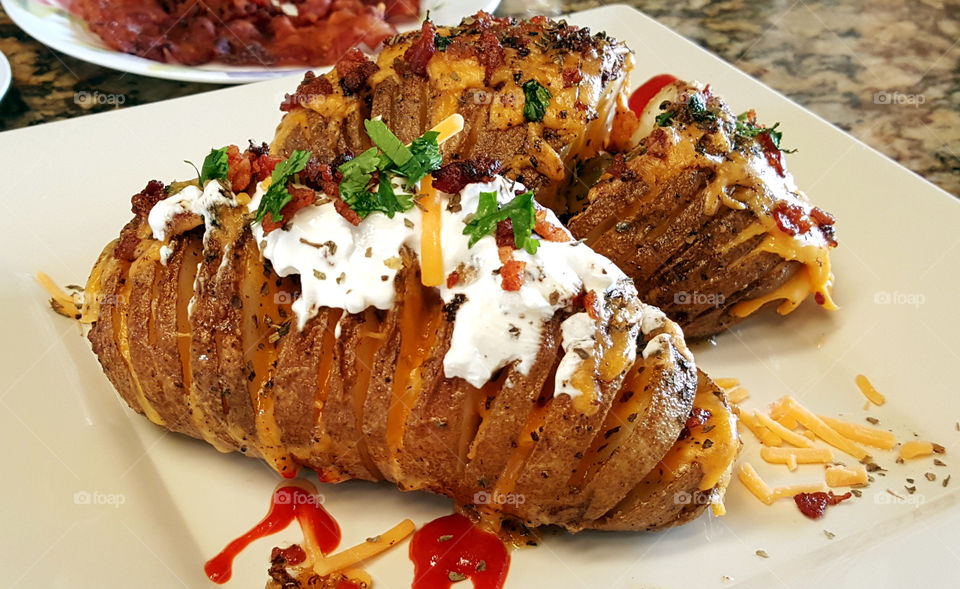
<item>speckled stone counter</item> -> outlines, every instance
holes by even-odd
[[[960,0],[738,0],[708,1],[632,0],[630,4],[784,94],[950,192],[960,196]],[[0,9],[0,51],[7,55],[13,71],[13,87],[0,104],[0,131],[101,111],[208,91],[218,86],[166,81],[117,72],[69,58],[38,43],[17,28]],[[597,0],[505,0],[498,12],[502,14],[524,14],[531,10],[548,14],[576,11],[601,5]],[[123,97],[123,105],[93,104],[80,93],[92,92]]]

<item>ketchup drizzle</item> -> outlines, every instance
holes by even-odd
[[[467,518],[459,514],[452,514],[432,521],[415,532],[410,542],[409,555],[415,566],[413,589],[449,589],[454,582],[470,578],[475,589],[502,589],[509,567],[509,555],[503,542],[494,534],[479,529]]]
[[[677,80],[675,76],[668,74],[661,74],[651,78],[635,90],[631,95],[628,101],[628,107],[639,117],[647,105],[663,88]]]
[[[218,554],[205,563],[204,570],[210,580],[221,585],[231,579],[233,561],[241,551],[254,541],[281,531],[297,520],[305,536],[315,539],[318,547],[323,553],[330,553],[337,547],[341,539],[340,528],[336,521],[319,503],[317,490],[303,480],[298,484],[282,484],[273,493],[269,510],[265,517],[246,533],[231,542]]]

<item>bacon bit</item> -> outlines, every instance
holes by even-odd
[[[262,225],[265,235],[277,229],[282,228],[285,222],[290,220],[297,211],[314,203],[316,199],[316,195],[314,191],[308,188],[294,186],[289,184],[287,188],[293,199],[283,207],[280,212],[282,216],[280,222],[274,222],[272,214],[267,214],[262,221]]]
[[[132,196],[131,200],[132,206],[132,212],[136,215],[144,218],[148,217],[149,213],[156,204],[158,202],[168,197],[164,183],[158,180],[150,180],[143,190]]]
[[[114,252],[114,258],[132,263],[136,258],[136,250],[141,240],[137,236],[135,231],[128,224],[121,232],[118,244]]]
[[[446,285],[448,289],[451,289],[458,284],[460,280],[460,274],[456,271],[452,271],[448,276],[446,280]]]
[[[827,226],[834,225],[836,221],[835,217],[831,214],[817,207],[815,207],[810,211],[810,215],[820,226]]]
[[[504,264],[500,272],[502,283],[502,288],[507,291],[518,291],[523,284],[524,278],[525,262],[513,260],[511,259]]]
[[[782,152],[774,143],[768,132],[758,133],[756,138],[764,150],[765,155],[768,162],[777,172],[783,178],[785,174],[782,159]]]
[[[657,127],[644,141],[648,154],[659,159],[666,159],[669,152],[669,141],[667,133],[662,127]]]
[[[546,221],[547,215],[546,209],[539,208],[535,215],[536,219],[536,223],[534,227],[534,231],[545,240],[551,242],[567,242],[571,240],[570,235],[560,227]]]
[[[350,208],[348,204],[338,197],[333,200],[336,211],[349,222],[354,226],[358,226],[362,220],[360,216],[354,210]]]
[[[246,157],[246,153],[240,154],[239,149],[236,145],[230,145],[227,152],[228,158],[228,181],[233,192],[237,193],[245,191],[251,183],[253,178],[252,161]]]
[[[272,156],[268,154],[263,154],[256,157],[251,164],[251,171],[257,183],[261,182],[270,177],[274,169],[283,159],[277,156]],[[248,191],[251,189],[248,186]]]
[[[379,70],[379,66],[367,58],[358,48],[352,48],[336,63],[336,69],[337,73],[340,77],[340,84],[345,96],[350,96],[365,86],[368,78]]]
[[[824,305],[826,300],[824,296],[821,292],[817,291],[814,295],[815,302],[819,305]]]
[[[812,227],[811,221],[801,206],[783,201],[778,201],[774,206],[771,212],[777,225],[782,232],[790,236],[794,236],[807,233]]]
[[[480,157],[475,159],[453,162],[445,165],[433,172],[433,186],[438,190],[450,194],[458,193],[468,184],[478,182],[490,182],[501,168],[501,161],[486,157]]]
[[[490,79],[494,71],[504,63],[504,50],[496,35],[488,31],[484,31],[481,35],[479,42],[478,62],[485,67],[484,84],[489,84]]]
[[[498,255],[499,259],[502,264],[506,264],[508,262],[513,260],[513,252],[516,248],[509,245],[506,245],[498,247]]]
[[[625,160],[623,154],[617,154],[614,158],[614,160],[606,170],[606,174],[611,175],[615,179],[620,177],[626,169]]]
[[[852,496],[850,491],[842,495],[836,495],[831,491],[828,493],[824,492],[804,493],[800,493],[794,496],[795,503],[800,511],[806,516],[811,519],[818,519],[823,516],[825,511],[828,506],[836,505]]]
[[[316,76],[311,70],[305,73],[303,81],[299,85],[294,94],[286,94],[283,101],[280,106],[280,110],[286,112],[290,111],[297,107],[304,107],[316,96],[325,96],[333,93],[333,87],[330,81],[324,76]]]
[[[693,407],[691,410],[687,420],[678,437],[678,440],[684,440],[690,436],[694,428],[703,426],[712,415],[712,414],[709,410],[696,407]]]
[[[578,68],[569,68],[562,70],[561,74],[564,87],[571,87],[582,81],[583,77],[582,71]]]
[[[420,34],[417,40],[404,53],[403,58],[411,72],[422,77],[427,77],[427,67],[428,63],[435,53],[436,49],[434,38],[436,29],[431,21],[423,21]]]
[[[512,219],[506,219],[499,222],[496,227],[495,236],[496,245],[500,248],[508,247],[512,250],[518,249],[517,248],[513,231]]]
[[[271,563],[280,563],[286,565],[297,565],[306,561],[306,554],[302,547],[297,543],[285,548],[273,547],[270,559]]]
[[[577,110],[583,112],[587,111],[589,109],[588,105],[587,105],[579,100],[577,100],[574,105]]]
[[[599,311],[597,307],[598,298],[596,292],[591,290],[584,295],[583,302],[583,306],[590,317],[595,320],[599,319]]]

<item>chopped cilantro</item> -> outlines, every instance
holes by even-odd
[[[392,219],[396,212],[406,211],[414,206],[412,195],[407,194],[396,194],[390,179],[395,176],[406,178],[408,188],[439,167],[442,161],[437,140],[438,132],[430,131],[414,140],[408,148],[393,134],[380,119],[364,121],[366,132],[375,145],[355,158],[338,167],[341,174],[340,197],[363,219],[373,211],[382,212]],[[374,172],[379,172],[378,185],[375,190],[370,186]]]
[[[666,127],[671,125],[673,117],[678,113],[675,111],[668,111],[661,114],[656,117],[656,124],[661,127]]]
[[[523,111],[524,117],[529,121],[538,122],[542,121],[552,95],[550,91],[534,79],[531,79],[524,83],[522,87],[524,92],[525,100]]]
[[[210,179],[219,179],[223,180],[227,179],[228,173],[228,162],[227,147],[223,147],[219,149],[212,149],[203,162],[198,181],[202,188]]]
[[[261,222],[269,211],[274,222],[279,223],[282,219],[281,209],[291,201],[292,197],[287,189],[287,184],[292,180],[293,176],[303,170],[311,155],[311,151],[295,150],[289,158],[277,164],[271,175],[271,184],[259,203],[255,218],[256,222]]]
[[[472,247],[479,240],[495,231],[498,223],[509,218],[512,222],[515,244],[529,253],[535,254],[540,242],[532,237],[533,230],[536,223],[536,212],[533,201],[533,194],[531,190],[517,196],[501,208],[497,199],[497,192],[481,192],[476,213],[463,230],[463,234],[471,236],[467,246]]]
[[[438,33],[434,35],[434,43],[438,51],[444,52],[449,44],[453,41],[453,37],[443,36]]]
[[[751,121],[749,112],[745,112],[737,116],[736,127],[736,134],[748,138],[754,138],[762,133],[766,133],[775,147],[782,152],[787,153],[795,153],[797,149],[789,150],[785,150],[781,146],[783,132],[778,130],[779,121],[769,128],[757,125],[755,122]]]

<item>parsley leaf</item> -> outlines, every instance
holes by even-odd
[[[435,131],[428,131],[412,142],[409,150],[412,156],[403,166],[397,166],[397,172],[407,179],[408,186],[419,181],[428,174],[440,167],[442,163],[442,158],[437,140],[439,133]]]
[[[533,230],[536,223],[536,211],[534,205],[532,191],[528,191],[515,197],[500,209],[496,192],[481,192],[476,213],[463,230],[463,234],[471,236],[467,247],[472,247],[482,238],[494,232],[499,222],[510,219],[513,227],[514,239],[516,245],[531,254],[535,254],[540,242],[532,237]]]
[[[372,141],[396,166],[400,167],[407,163],[412,156],[411,151],[390,131],[382,120],[376,119],[366,119],[364,123],[365,130]]]
[[[522,87],[524,92],[525,100],[523,111],[524,117],[529,121],[538,122],[542,121],[552,95],[550,91],[534,79],[531,79],[524,83]]]
[[[303,170],[311,155],[311,151],[295,150],[289,158],[277,164],[272,173],[270,186],[260,201],[254,221],[261,222],[269,211],[274,222],[279,223],[282,219],[281,209],[291,201],[292,197],[287,189],[287,185],[294,175]]]
[[[666,127],[672,125],[672,118],[678,113],[675,111],[668,111],[661,114],[656,117],[656,124],[661,127]]]
[[[703,96],[698,93],[693,93],[689,98],[687,102],[692,119],[697,122],[704,122],[716,119],[716,114],[707,109],[706,102]]]
[[[443,36],[438,33],[434,34],[434,43],[437,50],[444,53],[447,47],[453,40],[453,36]]]
[[[764,132],[768,134],[773,145],[779,150],[784,153],[795,153],[797,149],[787,150],[782,148],[781,144],[783,132],[778,130],[779,122],[768,128],[760,126],[751,121],[749,112],[745,112],[737,116],[736,127],[736,134],[748,138],[754,138]]]
[[[212,149],[204,160],[199,176],[198,183],[202,188],[210,179],[217,179],[226,180],[228,175],[228,163],[227,146],[217,149]]]

